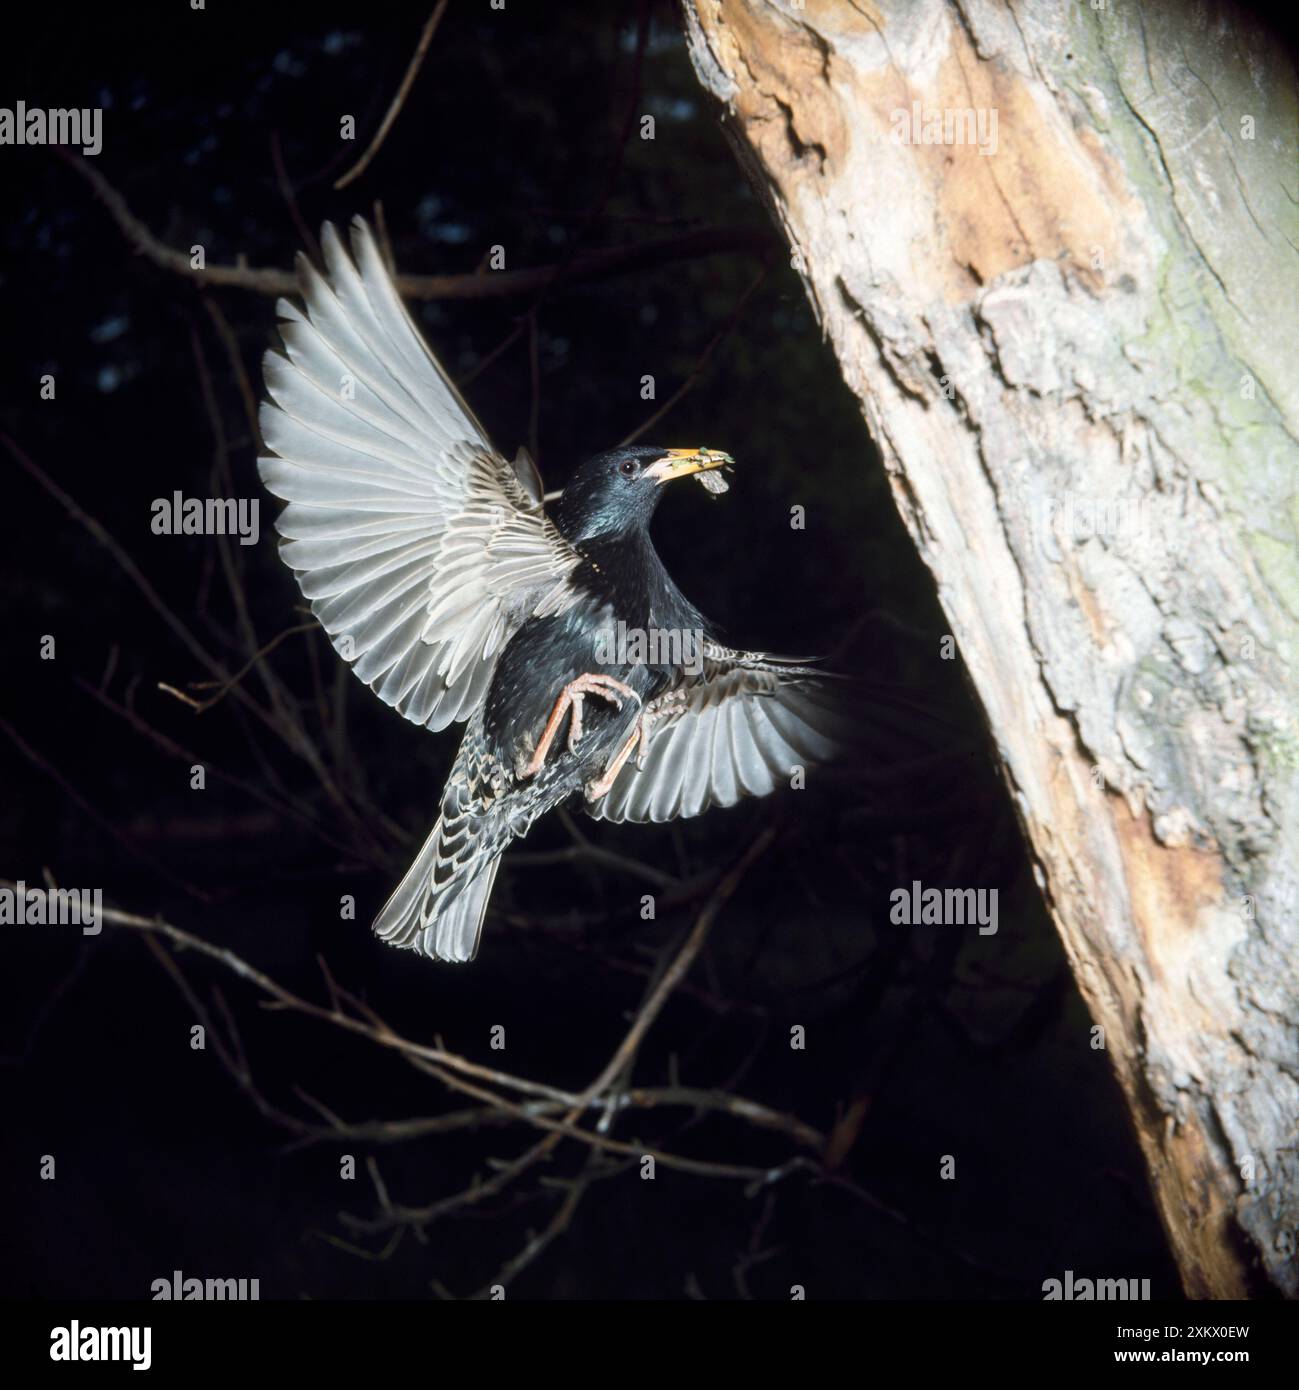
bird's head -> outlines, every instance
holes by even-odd
[[[662,494],[662,485],[671,480],[733,464],[733,459],[724,452],[700,448],[667,449],[647,446],[624,446],[595,455],[582,464],[562,492],[557,515],[559,527],[570,540],[579,541],[601,536],[629,535],[646,529]]]

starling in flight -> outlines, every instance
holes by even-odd
[[[709,637],[707,622],[669,577],[651,542],[648,527],[666,482],[694,474],[717,492],[730,456],[708,449],[615,448],[585,461],[565,487],[552,519],[544,510],[540,479],[526,454],[512,464],[499,453],[424,341],[402,302],[367,225],[353,221],[350,258],[331,224],[322,233],[326,276],[298,258],[303,307],[278,302],[283,350],[267,353],[261,427],[270,455],[258,461],[265,487],[287,503],[277,522],[282,555],[339,654],[377,695],[413,722],[435,731],[461,721],[466,727],[431,834],[373,925],[382,939],[446,962],[473,959],[501,853],[542,814],[579,795],[589,815],[611,821],[662,822],[774,791],[800,767],[832,758],[846,731],[830,682],[800,661],[732,649]]]

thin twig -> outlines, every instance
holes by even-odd
[[[724,341],[739,320],[747,303],[765,281],[770,272],[771,264],[765,264],[743,292],[727,319],[712,337],[682,384],[670,397],[639,426],[621,441],[619,447],[631,444],[641,437],[674,408],[679,402],[698,382],[717,347]]]
[[[156,687],[181,701],[197,713],[203,713],[218,703],[261,659],[279,646],[287,637],[301,633],[317,631],[319,625],[314,621],[283,630],[258,649],[242,667],[224,682],[210,683],[195,683],[194,688],[203,688],[215,684],[217,689],[212,696],[200,701],[164,682],[158,682]]]
[[[168,868],[166,864],[138,845],[111,819],[100,812],[81,794],[64,774],[26,741],[4,717],[0,715],[0,730],[32,764],[47,774],[92,820],[135,857],[147,864],[169,882],[200,902],[211,904],[214,900],[212,895],[192,884]]]
[[[278,131],[272,131],[270,138],[270,146],[272,165],[278,188],[303,245],[307,247],[312,258],[320,265],[320,251],[318,243],[302,216],[293,185],[283,158],[282,145]]]
[[[677,984],[688,971],[696,958],[718,913],[733,894],[747,871],[766,850],[775,838],[776,828],[768,826],[761,831],[735,866],[721,878],[678,953],[642,1006],[626,1036],[605,1067],[583,1094],[584,1102],[603,1092],[612,1082],[636,1053],[645,1034],[666,1003]]]
[[[406,99],[426,55],[429,45],[446,9],[448,0],[439,0],[425,24],[414,53],[399,87],[368,147],[354,166],[335,181],[333,187],[337,192],[361,176],[383,143]]]
[[[380,854],[384,848],[371,831],[368,817],[361,816],[346,797],[301,724],[279,703],[275,709],[266,709],[238,683],[232,683],[230,673],[216,660],[163,600],[136,563],[109,531],[51,478],[10,436],[0,429],[0,444],[4,445],[17,462],[105,548],[139,590],[145,600],[189,653],[219,681],[228,685],[235,699],[310,767],[329,799],[345,814],[361,841],[370,840]]]
[[[680,889],[684,884],[674,876],[636,859],[589,843],[568,846],[554,851],[520,852],[512,855],[509,862],[512,868],[549,866],[583,861],[621,871],[640,878],[660,889]]]

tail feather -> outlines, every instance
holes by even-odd
[[[462,963],[470,962],[477,953],[486,911],[500,861],[497,854],[447,903],[438,902],[435,916],[421,932],[418,949],[432,959]]]
[[[476,955],[488,901],[500,861],[499,851],[475,866],[471,877],[462,867],[449,878],[444,876],[448,860],[444,818],[440,817],[414,861],[372,924],[376,934],[391,945],[415,950],[435,960],[466,963]],[[463,820],[454,828],[458,834],[464,832]]]

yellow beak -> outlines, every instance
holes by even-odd
[[[669,450],[645,470],[644,476],[654,478],[658,484],[699,472],[734,464],[733,458],[725,452],[703,448],[680,448]]]

